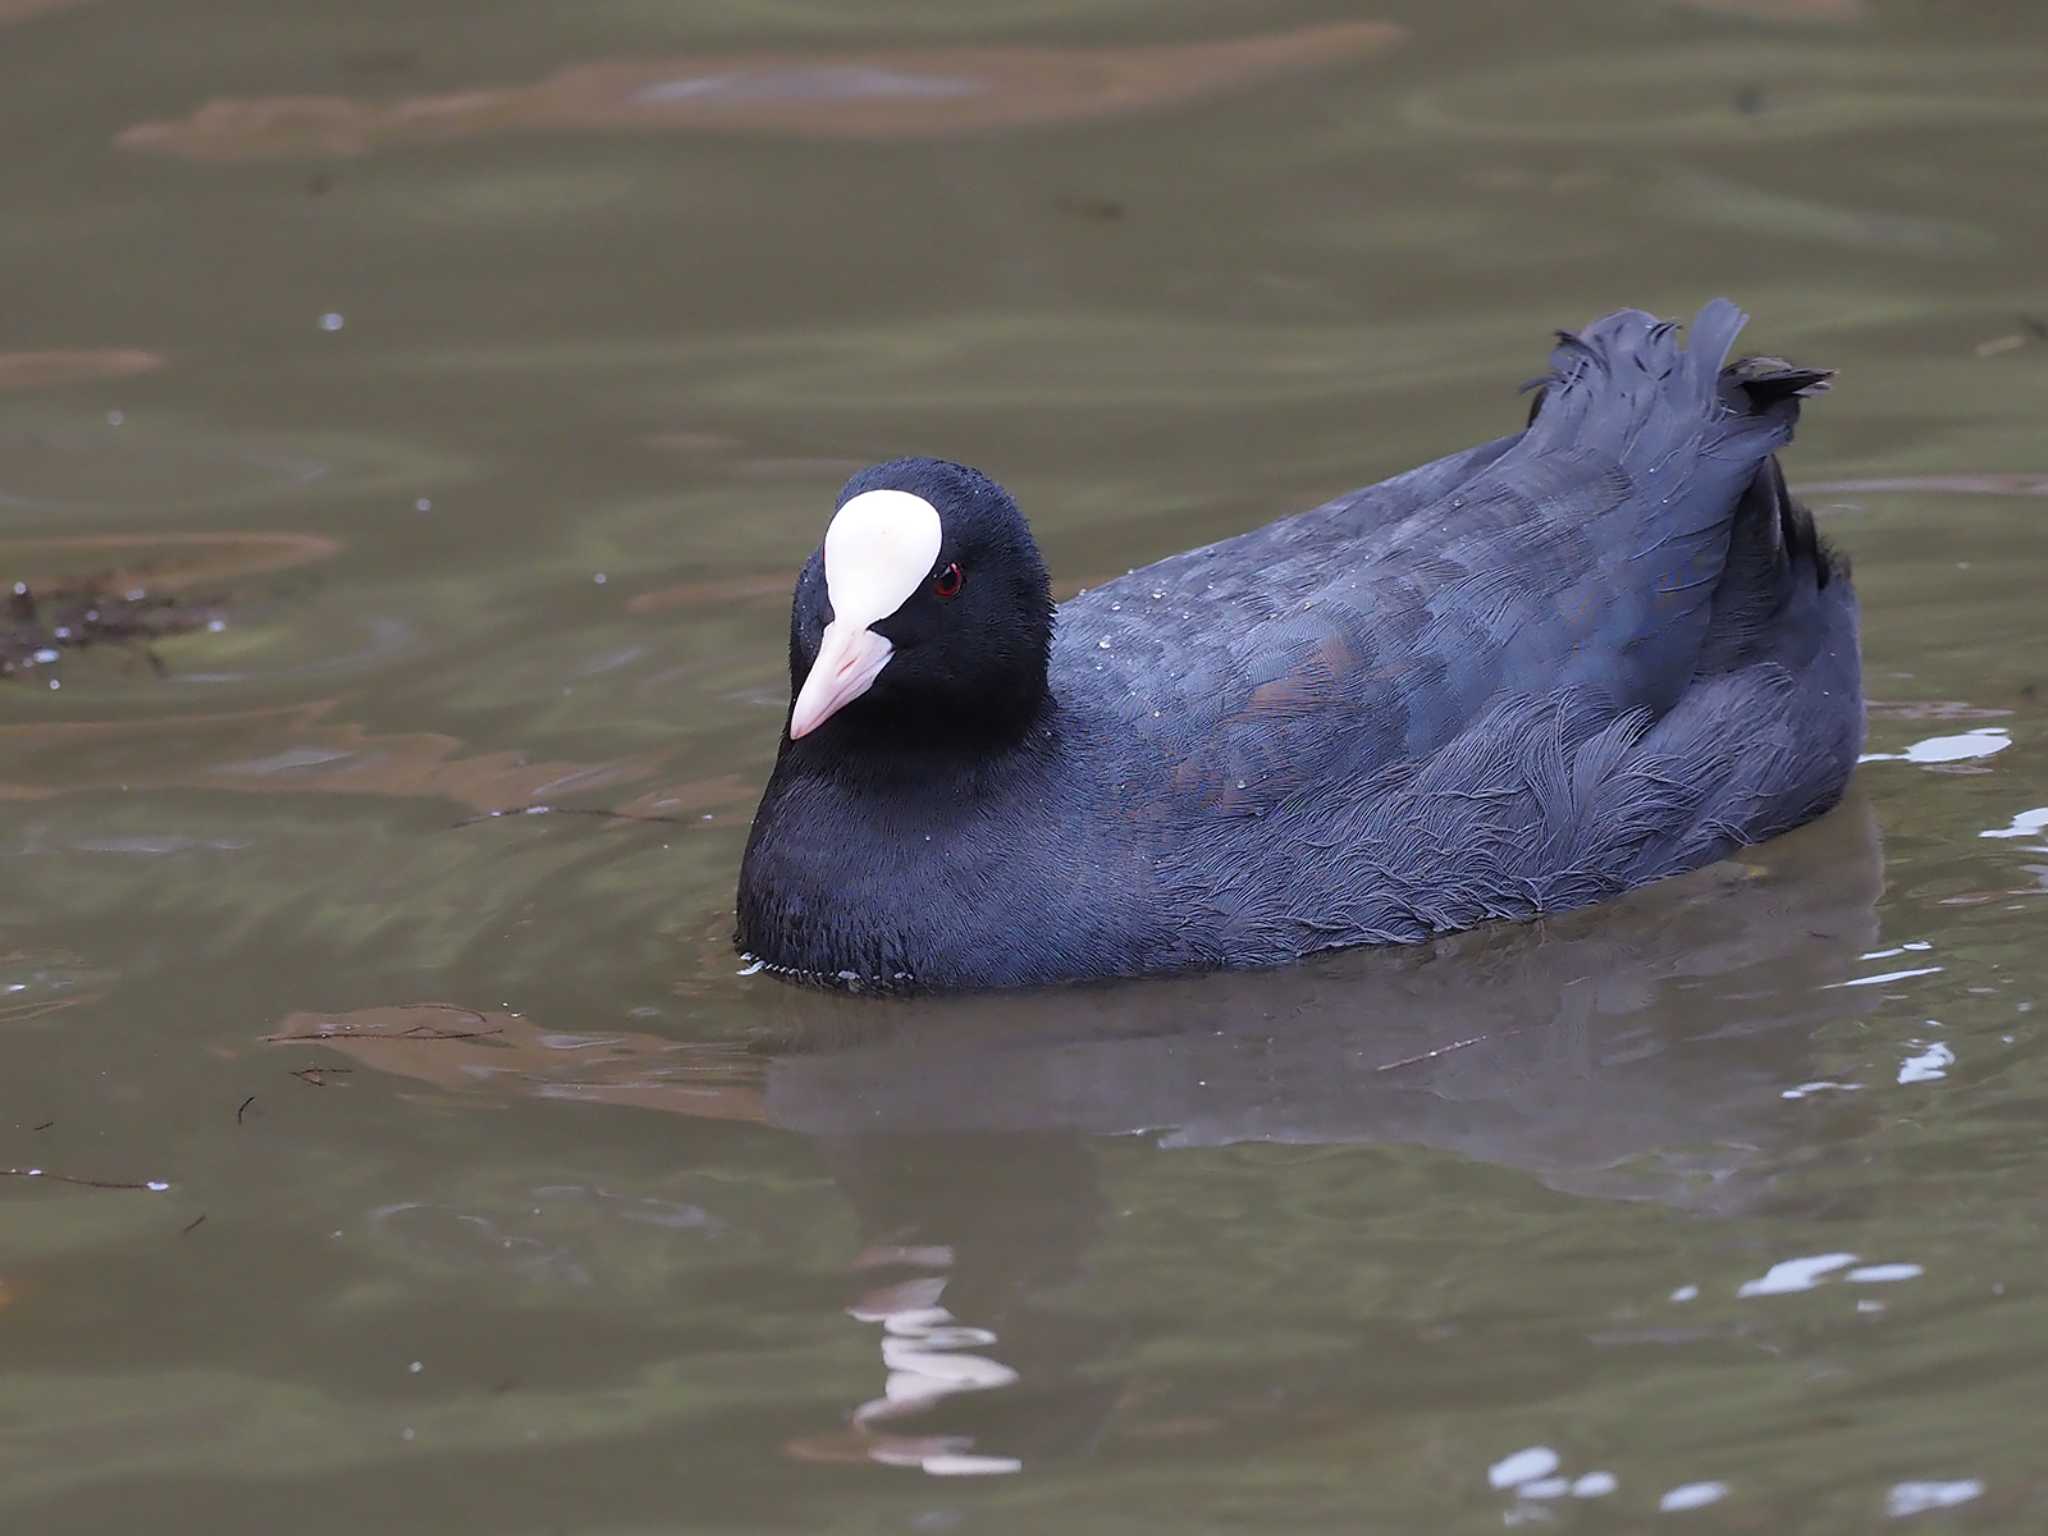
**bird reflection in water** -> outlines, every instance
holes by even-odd
[[[1080,1279],[1101,1224],[1099,1173],[1090,1147],[1073,1134],[1025,1131],[965,1139],[949,1135],[832,1136],[817,1147],[855,1211],[867,1242],[853,1263],[858,1289],[846,1313],[858,1323],[879,1326],[884,1391],[853,1410],[843,1431],[794,1441],[786,1449],[800,1460],[874,1461],[940,1476],[1003,1475],[1080,1451],[1108,1420],[1122,1394],[1116,1386],[1088,1377],[1088,1366],[1113,1353],[1117,1326],[1071,1314],[1057,1303]]]
[[[1328,1147],[1408,1144],[1517,1170],[1564,1194],[1651,1200],[1709,1215],[1743,1210],[1763,1198],[1771,1169],[1810,1141],[1815,1101],[1785,1091],[1842,1072],[1821,1035],[1872,1005],[1872,988],[1840,986],[1877,942],[1882,860],[1870,808],[1854,793],[1835,814],[1743,857],[1565,918],[1464,934],[1426,947],[1352,953],[1281,971],[891,1003],[736,981],[756,1029],[747,1047],[628,1033],[569,1035],[506,1013],[423,1005],[343,1015],[293,1015],[273,1038],[343,1052],[359,1064],[469,1094],[519,1094],[762,1123],[804,1136],[856,1215],[863,1243],[843,1307],[856,1326],[876,1330],[882,1388],[851,1409],[842,1429],[788,1442],[794,1458],[907,1465],[935,1475],[1013,1472],[1084,1453],[1110,1427],[1123,1437],[1222,1432],[1227,1425],[1190,1425],[1119,1362],[1140,1320],[1081,1303],[1105,1211],[1103,1135],[1143,1141],[1157,1157],[1248,1142]],[[1244,1414],[1308,1412],[1312,1382],[1293,1405],[1238,1404]],[[1858,1115],[1861,1096],[1831,1095],[1825,1113]]]
[[[867,1458],[888,1465],[914,1466],[933,1475],[1003,1474],[1021,1470],[1023,1463],[1015,1457],[975,1454],[973,1436],[957,1434],[905,1434],[900,1426],[956,1394],[1008,1387],[1020,1379],[1015,1369],[972,1349],[995,1345],[998,1335],[987,1329],[964,1325],[940,1303],[948,1280],[943,1276],[925,1276],[870,1289],[848,1312],[856,1321],[882,1325],[881,1355],[887,1374],[883,1396],[862,1403],[851,1415],[852,1440]],[[921,1251],[950,1263],[950,1251],[942,1247]],[[802,1441],[790,1449],[799,1456],[815,1447]],[[829,1452],[837,1447],[830,1441],[814,1448]]]

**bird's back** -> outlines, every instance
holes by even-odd
[[[1862,739],[1853,592],[1784,490],[1772,454],[1791,437],[1799,401],[1827,376],[1761,359],[1722,366],[1743,316],[1723,301],[1703,309],[1685,348],[1675,327],[1627,310],[1561,342],[1529,429],[1217,545],[1176,556],[1095,590],[1061,608],[1052,679],[1102,777],[1115,780],[1124,816],[1159,838],[1160,903],[1210,913],[1218,960],[1426,933],[1586,901],[1784,829],[1837,797]]]

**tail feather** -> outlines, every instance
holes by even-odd
[[[1751,356],[1738,358],[1721,370],[1721,399],[1732,409],[1761,414],[1789,400],[1809,398],[1828,392],[1836,375],[1834,370],[1801,368],[1774,357]],[[1791,407],[1796,421],[1796,403]]]
[[[1693,321],[1689,343],[1680,345],[1680,326],[1638,310],[1621,310],[1597,320],[1580,333],[1560,332],[1528,424],[1537,446],[1574,446],[1612,452],[1625,470],[1648,469],[1689,448],[1723,459],[1757,461],[1790,439],[1799,399],[1825,388],[1827,372],[1795,368],[1776,359],[1727,359],[1748,316],[1726,298],[1704,305]]]
[[[1739,357],[1720,370],[1717,394],[1730,413],[1765,415],[1786,401],[1811,398],[1828,392],[1836,375],[1834,370],[1796,367],[1776,357]],[[1520,390],[1533,396],[1524,426],[1534,425],[1553,386],[1563,382],[1555,371],[1525,383]],[[1567,332],[1557,332],[1559,344],[1575,350],[1585,345],[1579,337]],[[1797,422],[1796,402],[1790,409],[1791,420]]]
[[[1821,587],[1846,567],[1819,539],[1809,512],[1789,495],[1773,453],[1792,438],[1803,401],[1827,392],[1836,376],[1833,370],[1801,367],[1768,355],[1728,358],[1748,316],[1727,299],[1713,299],[1699,311],[1687,347],[1678,346],[1679,325],[1636,310],[1617,311],[1577,333],[1559,331],[1549,374],[1523,387],[1536,390],[1528,418],[1529,431],[1615,451],[1624,470],[1662,463],[1676,449],[1692,446],[1718,459],[1746,460],[1755,467],[1747,489],[1730,488],[1744,499],[1736,514],[1737,533],[1761,518],[1768,524],[1763,537],[1777,560],[1810,565]]]
[[[1809,511],[1792,498],[1774,456],[1761,466],[1737,508],[1732,525],[1727,559],[1713,597],[1712,613],[1696,666],[1697,675],[1710,676],[1735,670],[1776,652],[1785,613],[1804,591],[1810,594],[1827,587],[1836,567],[1833,553],[1821,542]]]
[[[1819,537],[1810,513],[1790,496],[1775,455],[1793,436],[1803,401],[1826,391],[1834,376],[1830,370],[1797,367],[1777,357],[1730,357],[1746,317],[1735,305],[1720,298],[1702,307],[1683,346],[1677,325],[1636,310],[1621,310],[1557,341],[1523,440],[1535,455],[1604,459],[1621,471],[1646,522],[1639,541],[1623,544],[1630,554],[1653,550],[1666,569],[1661,596],[1668,605],[1674,592],[1697,591],[1697,601],[1666,609],[1664,639],[1678,643],[1681,629],[1692,624],[1701,673],[1733,669],[1769,652],[1788,605],[1847,572]],[[1659,653],[1659,666],[1677,660]]]
[[[1707,395],[1717,392],[1719,377],[1733,348],[1736,337],[1748,322],[1749,316],[1726,298],[1717,298],[1704,305],[1693,323],[1691,341],[1686,352],[1690,380],[1696,393]]]

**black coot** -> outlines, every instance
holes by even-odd
[[[1698,865],[1812,819],[1839,798],[1863,743],[1856,602],[1847,574],[1787,492],[1774,455],[1828,375],[1764,358],[1723,364],[1745,316],[1719,300],[1702,310],[1684,347],[1676,325],[1626,310],[1560,339],[1527,429],[1229,540],[1163,560],[1056,607],[1029,527],[1003,488],[973,468],[927,459],[899,459],[854,475],[796,587],[791,630],[792,713],[743,858],[736,941],[774,974],[864,988],[984,987],[1283,962],[1337,946],[1414,941],[1481,923],[1573,908]]]

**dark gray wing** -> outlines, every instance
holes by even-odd
[[[1690,349],[1678,345],[1677,326],[1626,310],[1559,341],[1541,407],[1526,433],[1446,458],[1312,511],[1136,571],[1062,606],[1053,662],[1055,691],[1102,751],[1158,796],[1152,810],[1170,821],[1262,814],[1301,785],[1361,781],[1389,764],[1426,757],[1473,725],[1499,696],[1581,689],[1622,710],[1666,711],[1692,680],[1728,551],[1734,514],[1758,468],[1791,434],[1797,400],[1770,400],[1751,412],[1729,402],[1719,371],[1744,317],[1719,300],[1700,312]]]

